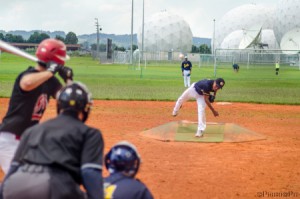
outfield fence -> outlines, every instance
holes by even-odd
[[[216,67],[224,65],[231,65],[234,63],[242,64],[248,68],[263,65],[271,65],[278,61],[283,65],[294,67],[300,70],[300,54],[298,50],[280,50],[270,49],[266,50],[258,49],[216,49],[214,54],[187,53],[184,53],[193,64],[193,66],[204,67]],[[183,52],[177,52],[173,51],[169,52],[162,51],[150,52],[133,52],[133,61],[131,61],[131,56],[129,51],[124,52],[114,51],[112,61],[114,63],[127,64],[131,64],[145,67],[148,65],[160,65],[166,63],[179,63],[184,60],[179,56]]]

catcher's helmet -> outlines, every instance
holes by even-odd
[[[122,172],[131,177],[133,177],[137,174],[140,164],[141,160],[135,146],[130,143],[126,141],[121,141],[112,147],[105,157],[105,165],[107,169],[108,169],[110,173],[121,172]]]
[[[58,63],[56,64],[64,65],[65,61],[70,58],[69,57],[66,52],[66,50],[67,50],[65,45],[62,41],[55,39],[45,39],[39,44],[37,49],[36,51],[36,55],[39,60],[45,63],[52,61]]]
[[[90,93],[85,85],[79,82],[75,82],[65,87],[58,93],[57,100],[57,113],[60,113],[61,110],[67,111],[80,112],[84,115],[83,116],[82,121],[85,122],[88,117],[92,104],[91,93]]]

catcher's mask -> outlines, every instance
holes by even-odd
[[[64,65],[66,60],[70,59],[69,58],[69,56],[67,54],[67,49],[65,45],[62,41],[55,39],[44,39],[38,46],[38,47],[36,51],[36,55],[39,60],[45,63],[52,61],[60,65]]]
[[[105,165],[109,172],[112,173],[118,172],[122,172],[129,176],[133,178],[137,173],[140,165],[141,160],[135,146],[130,143],[126,141],[121,141],[112,147],[105,157]]]
[[[60,113],[61,110],[65,111],[76,112],[81,112],[83,115],[82,122],[84,122],[87,120],[92,104],[91,93],[90,93],[85,85],[79,82],[73,82],[73,83],[69,85],[64,87],[58,94],[57,99],[57,113]]]

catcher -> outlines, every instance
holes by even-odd
[[[189,88],[185,90],[181,96],[179,97],[173,110],[172,114],[174,117],[178,115],[179,110],[184,102],[188,101],[188,100],[193,98],[196,99],[198,108],[198,128],[195,137],[202,137],[204,132],[206,128],[206,117],[205,112],[206,104],[210,109],[216,118],[220,114],[213,108],[212,103],[214,102],[216,94],[219,89],[222,89],[225,84],[225,82],[223,78],[217,78],[216,80],[212,80],[204,79],[192,84]]]
[[[57,98],[57,108],[58,116],[55,118],[29,128],[25,131],[21,138],[20,144],[13,159],[12,163],[0,190],[0,198],[7,199],[99,199],[103,199],[102,161],[104,144],[100,130],[88,126],[84,124],[88,117],[92,103],[91,96],[84,84],[77,83],[73,83],[62,89]],[[85,188],[87,195],[80,189],[80,184]]]

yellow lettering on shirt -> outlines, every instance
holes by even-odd
[[[113,199],[113,195],[115,190],[116,190],[117,186],[115,185],[109,185],[109,186],[105,188],[104,193],[105,191],[104,195],[105,193],[105,199]]]

